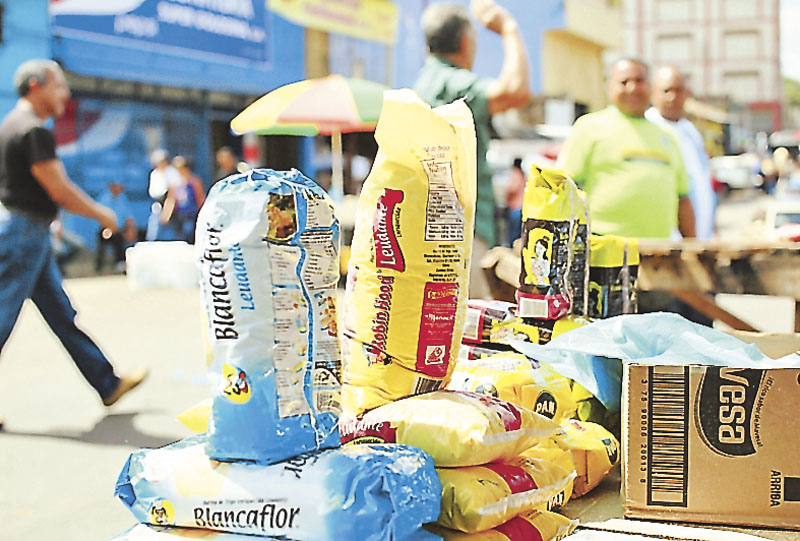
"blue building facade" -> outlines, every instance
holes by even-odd
[[[157,148],[187,157],[207,187],[216,180],[213,151],[221,145],[230,145],[242,155],[241,139],[230,135],[228,124],[233,116],[257,97],[281,85],[304,78],[304,29],[268,12],[264,1],[230,0],[221,3],[198,0],[110,0],[87,2],[80,0],[51,0],[45,16],[53,58],[65,68],[74,98],[66,114],[55,125],[59,153],[71,178],[92,196],[97,197],[113,179],[124,184],[139,228],[145,228],[152,204],[147,193],[151,152]],[[64,226],[82,236],[90,248],[94,246],[97,224],[88,219],[66,214]],[[303,165],[305,146],[299,141],[278,141],[278,155],[290,155],[294,165]]]

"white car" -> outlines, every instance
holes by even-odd
[[[760,169],[760,161],[757,155],[751,154],[742,154],[738,155],[722,156],[711,158],[710,163],[711,175],[720,183],[726,185],[728,189],[750,189],[760,186],[762,182],[762,177],[757,173]]]
[[[788,201],[774,201],[767,205],[765,210],[764,227],[765,234],[769,239],[776,240],[783,240],[800,241],[800,200],[790,200]]]

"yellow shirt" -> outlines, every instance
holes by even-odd
[[[668,238],[677,225],[678,198],[688,196],[689,180],[677,143],[671,134],[644,118],[628,116],[612,105],[603,110],[583,116],[576,121],[559,157],[559,166],[572,173],[574,180],[587,192],[592,220],[592,232],[642,238]]]

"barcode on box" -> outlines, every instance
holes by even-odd
[[[655,366],[648,369],[649,411],[650,427],[647,438],[648,459],[647,504],[672,507],[687,507],[688,477],[689,374],[689,366]]]

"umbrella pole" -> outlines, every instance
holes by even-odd
[[[343,155],[341,132],[336,131],[331,134],[332,160],[332,172],[330,194],[335,201],[343,197]]]

